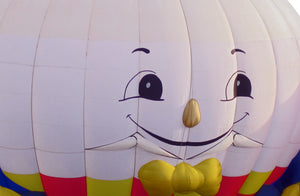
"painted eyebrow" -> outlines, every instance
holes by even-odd
[[[241,49],[236,48],[232,50],[231,49],[231,53],[232,55],[236,53],[236,52],[240,52],[246,54],[246,52],[245,51]]]
[[[147,54],[151,53],[150,52],[150,50],[146,48],[138,48],[134,50],[133,49],[132,53],[139,51],[141,51]]]

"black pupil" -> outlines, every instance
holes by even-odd
[[[149,75],[145,75],[140,81],[139,86],[139,93],[140,97],[152,100],[160,100],[161,98],[163,89],[162,88],[162,83],[161,81],[156,75],[152,74],[147,74]]]
[[[234,85],[234,97],[240,96],[251,97],[251,89],[252,91],[251,83],[248,77],[242,74],[238,74],[235,80]]]

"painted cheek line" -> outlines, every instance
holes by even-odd
[[[249,112],[245,112],[245,115],[241,118],[233,123],[234,124],[238,123],[239,122],[251,114],[247,113]]]

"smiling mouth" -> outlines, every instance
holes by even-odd
[[[135,125],[141,129],[146,133],[156,139],[167,144],[175,146],[186,146],[184,147],[192,146],[196,147],[199,146],[203,146],[213,144],[212,146],[205,150],[191,157],[186,159],[190,159],[198,156],[214,148],[220,144],[228,140],[228,141],[232,140],[228,145],[235,144],[233,140],[237,140],[241,141],[246,144],[245,146],[253,147],[257,147],[263,144],[259,142],[246,137],[237,132],[232,130],[232,127],[227,131],[221,135],[215,138],[206,141],[196,142],[190,142],[176,141],[170,140],[155,134],[146,129],[140,125],[132,118],[130,113],[125,117],[130,119]],[[138,146],[149,152],[164,156],[173,158],[182,159],[176,155],[149,141],[141,134],[141,133],[137,132],[132,135],[124,139],[108,144],[100,146],[89,148],[85,148],[85,150],[97,150],[101,151],[106,150],[121,150],[128,149],[133,147]],[[248,116],[249,114],[247,111],[241,118],[233,123],[233,125],[239,122]]]
[[[148,134],[157,139],[163,142],[171,145],[180,146],[202,146],[210,144],[215,142],[219,140],[224,137],[231,132],[231,128],[223,134],[213,139],[205,141],[199,142],[191,142],[187,141],[187,142],[180,141],[176,141],[170,140],[155,134],[149,131],[141,126],[135,121],[131,118],[131,114],[127,115],[127,119],[128,117],[131,121]],[[243,119],[245,117],[244,115]]]

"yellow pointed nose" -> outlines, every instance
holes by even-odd
[[[182,117],[183,123],[186,127],[187,127],[191,128],[199,124],[201,118],[200,111],[198,103],[195,99],[190,99],[185,108],[183,114],[183,119]]]

